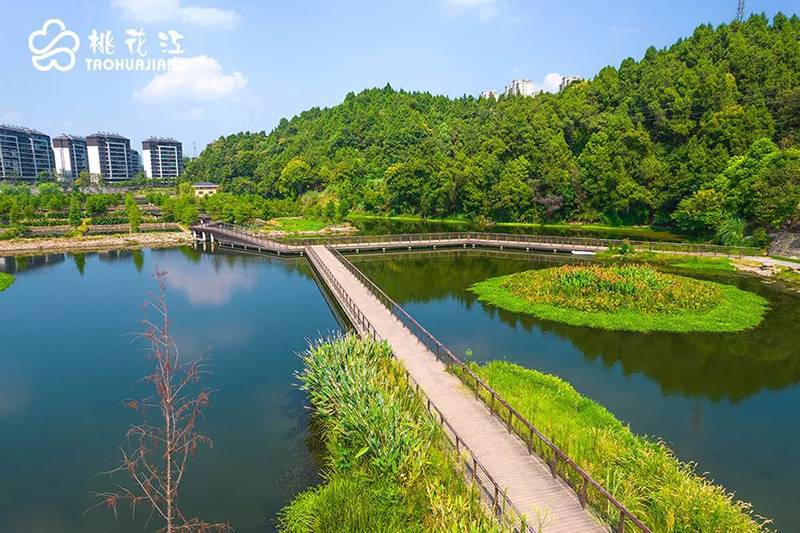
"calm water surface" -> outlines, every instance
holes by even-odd
[[[771,308],[764,322],[753,330],[731,334],[692,334],[612,332],[557,324],[503,311],[479,302],[465,289],[477,281],[522,270],[552,266],[553,257],[485,252],[443,252],[354,257],[360,269],[457,354],[472,349],[476,360],[504,359],[561,377],[585,395],[606,406],[637,433],[664,439],[682,460],[699,462],[699,472],[709,471],[712,478],[738,494],[739,498],[753,503],[756,512],[774,519],[774,526],[783,531],[800,531],[800,507],[796,504],[800,488],[800,387],[800,297],[765,286],[761,280],[732,274],[715,275],[710,278],[762,294],[769,299]]]
[[[213,372],[204,383],[218,391],[200,429],[215,440],[214,451],[203,450],[192,464],[181,499],[186,512],[211,521],[228,521],[240,532],[272,531],[277,511],[298,492],[318,481],[303,394],[294,385],[293,373],[301,364],[295,353],[305,347],[305,339],[340,328],[303,261],[178,249],[0,260],[0,270],[17,271],[17,282],[0,296],[0,532],[142,532],[142,523],[123,518],[118,524],[104,509],[82,514],[93,502],[88,493],[107,488],[108,480],[94,475],[115,466],[128,424],[137,420],[120,402],[131,395],[131,384],[147,372],[141,354],[125,335],[138,330],[142,300],[151,285],[154,267],[169,271],[169,292],[177,339],[184,353],[195,353],[212,346]],[[486,278],[575,259],[490,252],[442,252],[356,257],[359,267],[454,351],[473,350],[476,360],[505,359],[565,378],[582,393],[602,403],[639,433],[664,438],[682,459],[698,461],[700,468],[772,519],[781,531],[800,531],[796,497],[800,488],[800,424],[800,348],[800,297],[764,285],[759,279],[726,274],[711,277],[765,295],[772,308],[760,327],[737,334],[643,334],[602,331],[554,324],[498,310],[478,302],[465,288]]]
[[[203,449],[191,465],[181,495],[184,512],[211,521],[229,521],[239,532],[274,531],[274,517],[283,504],[306,487],[317,482],[317,468],[309,450],[304,394],[295,387],[293,373],[301,365],[294,353],[305,348],[305,339],[339,328],[304,262],[254,256],[214,255],[175,249],[162,251],[116,252],[76,256],[64,255],[0,261],[0,270],[22,269],[12,287],[0,294],[0,494],[0,530],[4,533],[143,531],[143,520],[135,524],[123,517],[117,525],[108,510],[100,509],[81,515],[93,502],[88,493],[108,487],[107,479],[94,474],[115,467],[128,425],[138,419],[120,404],[125,397],[140,396],[130,386],[146,372],[141,353],[126,335],[140,329],[141,301],[153,286],[151,274],[155,266],[169,272],[168,294],[175,324],[174,333],[183,354],[194,354],[212,346],[213,374],[205,378],[206,386],[218,390],[199,430],[214,440],[214,450]]]

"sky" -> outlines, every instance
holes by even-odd
[[[493,89],[499,91],[514,78],[530,78],[543,90],[555,90],[561,74],[593,78],[604,65],[618,66],[626,57],[641,58],[649,46],[667,47],[702,23],[725,24],[735,17],[737,0],[287,0],[4,0],[0,6],[0,121],[38,129],[52,136],[64,133],[86,136],[97,131],[115,131],[132,139],[132,146],[140,150],[142,140],[150,136],[173,137],[183,141],[186,156],[198,155],[210,140],[239,131],[271,131],[282,117],[290,118],[308,108],[336,106],[348,93],[391,84],[394,88],[457,96]],[[747,0],[746,12],[791,14],[800,11],[796,0]],[[136,60],[173,59],[171,71],[132,70]],[[125,59],[121,70],[94,69],[97,65]],[[115,48],[102,47],[109,31]]]

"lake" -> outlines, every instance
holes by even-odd
[[[683,461],[697,461],[699,472],[710,471],[710,477],[753,505],[756,512],[773,519],[780,531],[800,531],[800,510],[796,504],[800,475],[800,423],[800,344],[800,296],[766,286],[761,279],[730,273],[696,276],[737,286],[766,296],[771,308],[764,321],[754,329],[738,333],[648,334],[601,330],[563,325],[500,310],[477,301],[466,288],[478,281],[523,270],[553,266],[553,261],[574,261],[573,257],[493,252],[437,252],[362,256],[352,259],[360,269],[455,353],[463,356],[469,348],[475,361],[502,359],[558,376],[572,384],[578,391],[605,406],[636,433],[664,439]]]
[[[214,372],[203,383],[214,390],[213,405],[197,429],[214,440],[214,450],[202,449],[191,465],[180,500],[186,513],[211,521],[228,521],[240,532],[273,531],[279,508],[305,488],[319,482],[306,401],[294,378],[306,340],[343,328],[323,297],[305,260],[183,249],[50,256],[0,260],[0,271],[14,271],[18,281],[0,296],[0,473],[0,532],[61,532],[142,531],[142,523],[122,516],[118,524],[105,508],[82,514],[94,502],[89,493],[107,488],[110,480],[97,474],[115,467],[128,425],[139,420],[135,413],[122,407],[122,399],[139,395],[130,386],[148,370],[138,345],[130,345],[130,334],[141,330],[142,301],[152,288],[154,268],[168,271],[168,294],[177,340],[184,354],[196,354],[210,347]],[[501,311],[476,301],[466,287],[486,278],[577,259],[573,257],[477,251],[442,251],[353,257],[360,268],[457,354],[472,350],[476,360],[504,359],[560,376],[585,395],[605,405],[636,432],[663,438],[682,460],[690,460],[765,515],[782,531],[800,530],[800,514],[795,503],[800,466],[796,451],[800,445],[800,348],[800,298],[750,277],[725,273],[702,276],[757,292],[769,298],[771,309],[763,323],[753,330],[732,334],[644,334],[602,331],[555,324]]]
[[[138,252],[108,252],[78,256],[60,254],[24,260],[12,287],[0,294],[3,340],[0,349],[0,526],[3,533],[142,531],[143,521],[131,523],[124,508],[118,525],[109,510],[101,509],[81,514],[95,502],[88,494],[108,487],[108,479],[96,474],[116,466],[128,424],[142,420],[121,405],[124,398],[140,396],[130,386],[148,372],[138,345],[131,345],[129,333],[141,331],[142,301],[154,286],[152,274],[155,267],[168,272],[168,299],[173,310],[174,334],[183,354],[197,354],[211,346],[212,372],[203,383],[216,391],[199,431],[214,440],[214,450],[202,449],[190,466],[181,495],[184,512],[211,521],[229,521],[239,532],[274,531],[274,518],[285,502],[309,485],[317,483],[317,469],[308,444],[308,414],[303,393],[296,388],[293,374],[302,364],[295,354],[306,346],[306,339],[339,329],[304,260],[288,260],[250,255],[208,254],[176,249]]]

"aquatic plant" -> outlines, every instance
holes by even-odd
[[[0,273],[0,291],[4,290],[11,286],[15,280],[14,276],[10,274],[4,273]]]
[[[696,473],[694,464],[681,462],[663,442],[636,435],[604,407],[581,395],[570,385],[557,377],[506,362],[495,361],[482,366],[471,364],[471,368],[515,409],[525,417],[649,527],[652,531],[677,532],[749,532],[766,531],[769,521],[754,514],[750,504],[739,501],[723,487]],[[498,404],[496,408],[501,419],[505,416],[505,408]],[[528,434],[524,427],[514,427],[523,434]],[[537,449],[545,458],[549,450]]]
[[[319,340],[302,355],[305,367],[298,375],[302,389],[307,391],[314,410],[315,422],[325,446],[327,458],[324,470],[325,484],[303,492],[280,513],[279,522],[281,528],[292,533],[330,531],[494,531],[498,528],[489,518],[482,507],[478,493],[466,486],[447,438],[414,391],[407,384],[404,371],[393,357],[387,344],[368,341],[352,335],[338,339]]]
[[[731,286],[661,272],[648,265],[623,263],[612,265],[596,265],[566,266],[527,271],[475,283],[470,290],[478,295],[479,300],[510,311],[526,313],[542,318],[579,326],[589,326],[607,329],[637,331],[738,331],[755,326],[762,320],[767,308],[767,300],[757,295]]]

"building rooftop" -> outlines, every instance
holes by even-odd
[[[98,132],[87,136],[87,138],[98,138],[96,137],[113,138],[126,140],[130,140],[128,138],[121,135],[117,133],[111,132]]]
[[[63,134],[62,132],[62,134],[53,138],[53,140],[69,140],[86,141],[86,137],[76,135],[68,134]]]
[[[152,136],[148,138],[143,140],[143,142],[169,143],[176,143],[180,144],[180,141],[170,137],[152,137]]]
[[[0,123],[0,129],[11,131],[18,133],[30,134],[47,135],[40,131],[25,127]]]
[[[196,183],[192,184],[192,187],[197,187],[195,188],[204,187],[218,187],[218,185],[214,183],[208,182],[198,182],[200,183]]]

